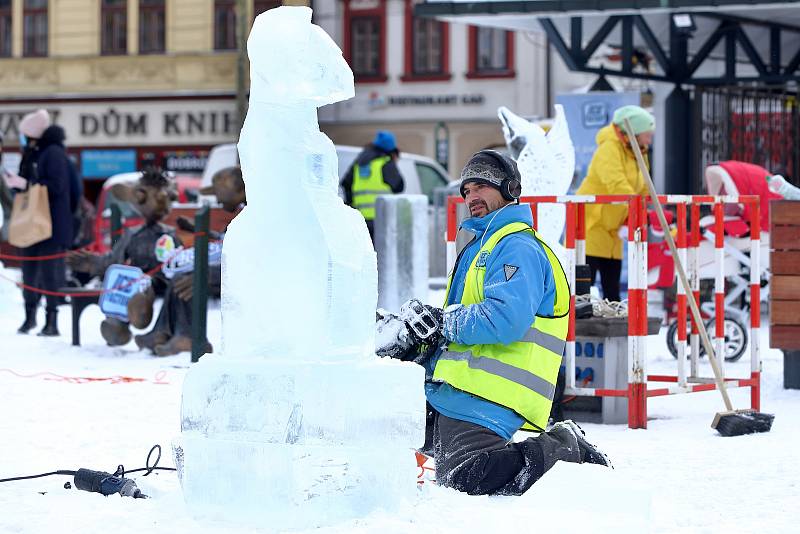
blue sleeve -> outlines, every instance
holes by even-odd
[[[537,312],[544,297],[550,264],[540,245],[527,235],[512,235],[503,239],[488,258],[484,283],[484,301],[476,304],[463,306],[445,314],[444,335],[448,340],[467,345],[500,343],[507,344],[521,339],[533,323]]]

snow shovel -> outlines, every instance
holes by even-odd
[[[735,436],[754,433],[769,432],[775,415],[761,413],[751,409],[734,410],[718,365],[718,361],[711,344],[690,286],[667,223],[650,174],[646,166],[639,146],[629,120],[624,119],[624,128],[637,161],[640,170],[647,184],[652,203],[656,211],[660,224],[665,230],[665,236],[674,261],[675,269],[686,295],[694,321],[698,328],[701,340],[712,367],[717,386],[723,398],[727,411],[717,413],[710,427],[715,429],[723,436]]]

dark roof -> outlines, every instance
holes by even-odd
[[[800,0],[775,1],[771,0],[717,0],[703,1],[681,0],[640,0],[628,1],[606,0],[535,0],[458,2],[429,0],[415,6],[415,14],[450,22],[530,32],[540,32],[544,30],[543,20],[548,26],[551,34],[557,31],[569,47],[572,17],[580,17],[584,45],[608,23],[610,18],[620,15],[635,15],[640,17],[650,32],[650,41],[635,31],[633,38],[633,46],[652,49],[652,44],[657,43],[666,54],[670,48],[670,15],[677,13],[692,13],[696,25],[687,44],[690,61],[695,55],[715,56],[696,71],[699,78],[717,76],[724,67],[722,42],[712,38],[718,36],[721,23],[740,24],[746,37],[748,49],[740,45],[735,50],[736,62],[744,64],[738,68],[744,76],[757,77],[758,73],[748,66],[752,54],[760,56],[762,63],[769,64],[774,58],[771,53],[771,43],[778,42],[778,61],[793,77],[800,61]],[[602,43],[612,47],[621,45],[621,31],[617,28],[602,37]],[[776,37],[769,32],[774,29],[783,30]],[[708,51],[709,40],[714,49]]]
[[[754,8],[771,6],[794,12],[797,9],[787,8],[787,4],[799,4],[798,0],[777,1],[773,0],[714,0],[706,1],[684,0],[635,0],[631,1],[613,0],[522,0],[500,1],[481,0],[466,2],[453,2],[433,0],[429,0],[415,6],[415,14],[425,16],[507,14],[512,13],[545,16],[588,14],[622,14],[636,12],[690,11],[723,9],[728,10],[744,10],[750,14]],[[800,20],[800,14],[794,13],[794,20]]]

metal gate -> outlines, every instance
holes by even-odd
[[[695,144],[693,157],[694,167],[691,193],[698,194],[703,192],[702,178],[705,167],[714,162],[733,159],[760,165],[774,173],[784,175],[787,180],[797,185],[800,181],[800,113],[798,109],[798,92],[785,86],[773,87],[756,86],[710,87],[697,86],[694,90],[693,101],[694,135],[699,142]]]

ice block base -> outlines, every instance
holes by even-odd
[[[416,464],[412,448],[422,444],[424,429],[424,370],[416,365],[385,360],[357,363],[298,363],[268,360],[240,360],[206,356],[189,371],[184,383],[182,405],[182,434],[172,445],[186,504],[194,516],[274,528],[313,528],[359,517],[379,508],[390,509],[416,493]]]

